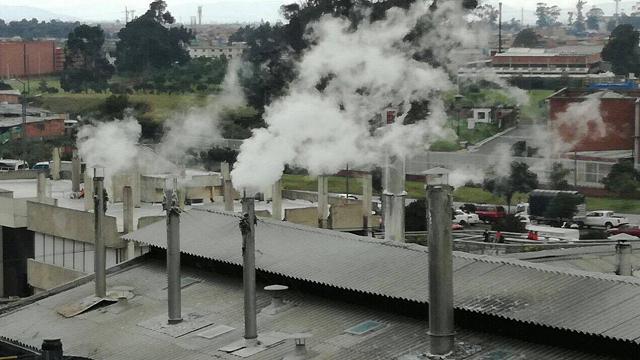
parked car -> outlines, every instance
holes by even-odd
[[[573,218],[574,222],[581,226],[585,226],[589,227],[591,226],[604,227],[608,229],[617,226],[628,223],[628,220],[624,217],[615,215],[613,211],[607,210],[600,210],[594,211],[588,213],[584,216],[577,216]]]
[[[640,237],[640,225],[624,224],[619,225],[619,226],[608,229],[607,232],[610,235],[615,235],[623,233],[626,234],[634,236]]]
[[[453,211],[453,222],[459,224],[463,226],[468,225],[466,224],[472,225],[476,224],[481,222],[480,221],[478,215],[473,213],[468,213],[463,211],[459,209]]]
[[[37,162],[32,168],[32,169],[37,170],[47,170],[51,167],[50,166],[49,162]]]
[[[493,223],[502,218],[506,217],[506,212],[503,206],[489,205],[476,205],[476,213],[481,221]]]

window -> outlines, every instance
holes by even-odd
[[[480,120],[485,120],[486,118],[486,113],[483,111],[481,111],[477,113],[477,119]]]

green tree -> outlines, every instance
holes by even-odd
[[[612,32],[607,43],[604,47],[601,54],[603,59],[611,63],[613,72],[618,75],[626,75],[630,73],[637,73],[640,69],[640,52],[638,46],[640,36],[633,26],[628,24],[623,24],[616,27]]]
[[[513,47],[517,47],[534,48],[540,46],[541,41],[540,37],[532,28],[527,28],[520,31],[516,36],[513,42]]]
[[[603,20],[604,14],[603,10],[597,7],[592,7],[587,13],[586,25],[588,29],[593,30],[599,30],[601,20],[602,22]]]
[[[575,33],[583,33],[585,30],[585,18],[583,12],[584,5],[586,4],[586,1],[582,0],[578,0],[576,4],[576,19],[574,23],[573,24],[573,29]]]
[[[529,170],[527,163],[513,161],[510,165],[510,172],[508,176],[500,176],[496,178],[485,180],[483,187],[496,195],[504,197],[508,207],[509,213],[513,195],[517,192],[526,193],[531,191],[539,186],[537,175]]]
[[[119,41],[116,47],[116,53],[117,57],[116,66],[119,72],[146,73],[159,69],[165,69],[188,62],[190,58],[185,46],[194,38],[191,30],[186,30],[183,26],[175,27],[168,27],[176,21],[167,9],[166,1],[156,0],[151,3],[148,12],[130,22],[118,32]]]
[[[553,163],[551,171],[549,177],[549,185],[550,189],[555,190],[567,190],[571,188],[571,187],[565,178],[571,173],[571,170],[565,168],[559,163]]]
[[[537,16],[536,24],[540,27],[552,27],[558,24],[557,20],[560,15],[560,8],[554,5],[549,7],[546,3],[540,2],[536,6],[536,18]]]
[[[640,173],[634,168],[632,160],[626,160],[621,160],[612,166],[610,172],[606,177],[601,180],[607,190],[622,195],[632,195],[636,194],[640,185]]]
[[[102,92],[108,88],[108,81],[112,76],[114,72],[113,66],[108,63],[102,49],[105,39],[104,31],[98,26],[79,25],[69,34],[65,49],[65,61],[64,68],[61,74],[61,86],[65,91],[78,92],[92,90],[98,92]]]

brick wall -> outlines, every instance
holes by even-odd
[[[64,117],[59,119],[52,119],[39,122],[32,123],[28,123],[26,127],[26,134],[27,138],[31,138],[52,137],[61,136],[65,134],[64,121]]]
[[[0,94],[0,102],[5,102],[9,104],[16,104],[20,103],[20,95],[2,94]]]
[[[43,74],[50,74],[56,72],[55,50],[55,41],[33,41],[31,42],[0,42],[0,75],[3,77],[22,77],[28,75],[32,76]]]
[[[633,150],[633,145],[634,127],[635,99],[602,99],[601,106],[601,113],[606,126],[606,136],[599,138],[588,137],[580,140],[572,151],[594,151],[617,150]],[[582,99],[570,98],[551,98],[549,101],[549,120],[554,121],[559,113],[566,111],[567,106],[573,102],[580,102]],[[561,137],[567,141],[574,141],[574,130],[570,127],[559,127]]]

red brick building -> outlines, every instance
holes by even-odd
[[[13,90],[0,90],[0,103],[15,104],[16,104],[20,103],[20,99],[21,95],[19,91]]]
[[[553,122],[558,120],[558,115],[565,112],[570,104],[581,102],[591,98],[598,98],[600,102],[600,111],[605,127],[605,134],[601,137],[584,137],[580,139],[575,139],[576,133],[572,126],[558,126],[562,138],[569,143],[577,142],[572,151],[600,151],[623,150],[634,150],[636,100],[640,98],[640,89],[628,90],[590,90],[583,90],[563,89],[547,98],[549,114],[550,125],[554,126]],[[589,124],[589,132],[597,132],[593,125]],[[579,122],[582,119],[574,119]]]
[[[63,65],[64,57],[60,55],[61,49],[57,48],[55,41],[8,41],[6,42],[0,42],[0,76],[8,78],[30,76],[55,73],[61,70]]]
[[[553,48],[540,49],[538,48],[510,48],[506,52],[494,54],[491,59],[491,66],[496,73],[502,77],[511,77],[515,76],[530,77],[558,77],[564,75],[570,75],[576,77],[584,77],[602,71],[601,66],[602,60],[601,56],[602,46],[564,46]]]
[[[30,139],[39,138],[50,138],[62,136],[65,134],[65,123],[64,125],[65,117],[60,117],[58,118],[48,118],[41,121],[35,122],[28,122],[26,126],[26,137]]]

